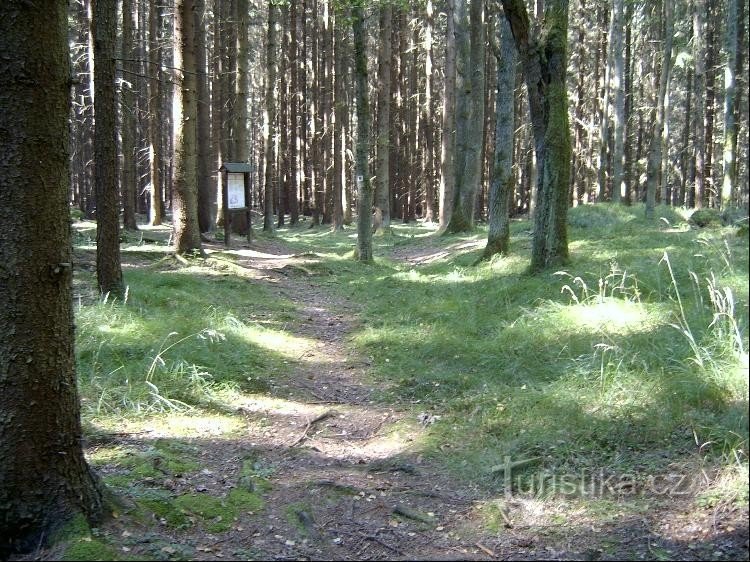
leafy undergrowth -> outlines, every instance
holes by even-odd
[[[389,234],[375,237],[375,264],[363,265],[353,261],[354,229],[338,232],[303,225],[279,229],[273,239],[258,233],[260,244],[282,244],[305,261],[280,268],[276,273],[353,303],[349,340],[368,365],[367,376],[378,406],[398,408],[423,427],[416,435],[403,420],[393,425],[409,437],[389,463],[407,473],[415,459],[481,498],[451,533],[497,535],[509,527],[509,513],[551,544],[561,544],[571,526],[614,529],[593,547],[598,555],[629,556],[620,546],[634,531],[624,523],[661,510],[699,513],[746,509],[748,501],[748,239],[732,227],[692,228],[680,212],[663,208],[655,221],[644,221],[642,208],[601,205],[570,210],[570,262],[563,270],[527,275],[532,232],[528,220],[511,223],[511,254],[474,265],[485,244],[484,228],[470,235],[439,236],[430,225],[394,225]],[[242,252],[212,251],[207,259],[169,257],[164,232],[129,237],[124,246],[126,302],[94,299],[90,231],[79,229],[76,315],[79,378],[90,459],[111,489],[127,499],[119,517],[164,530],[139,536],[87,535],[70,546],[83,549],[118,544],[117,557],[178,558],[211,557],[209,545],[189,548],[165,537],[199,530],[208,537],[227,536],[275,512],[301,536],[284,544],[314,539],[306,514],[318,509],[341,510],[339,502],[377,498],[353,489],[319,502],[288,496],[286,505],[272,505],[288,485],[243,436],[248,429],[241,410],[252,398],[263,412],[281,413],[293,405],[286,385],[330,364],[305,365],[305,359],[324,339],[299,329],[308,320],[297,296],[242,264]],[[253,417],[254,432],[273,432],[273,416]],[[290,448],[286,479],[305,459]],[[268,550],[232,550],[233,557],[262,558]],[[711,544],[695,551],[696,558],[709,558],[717,552]],[[670,557],[653,549],[650,557]],[[432,534],[443,526],[427,525]]]

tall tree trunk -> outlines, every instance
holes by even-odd
[[[705,24],[706,0],[693,0],[694,4],[693,19],[693,49],[694,71],[694,91],[693,98],[695,103],[693,115],[694,121],[691,127],[694,132],[695,162],[695,208],[702,208],[706,200],[705,171],[706,146],[705,141],[705,121],[706,77],[705,61],[706,57],[705,40]]]
[[[368,93],[368,72],[367,65],[366,36],[364,9],[356,4],[352,9],[352,20],[354,43],[354,70],[357,122],[355,157],[355,172],[358,194],[357,208],[358,212],[357,223],[357,237],[356,260],[368,263],[373,262],[372,241],[372,214],[373,192],[368,163],[370,131],[370,111]]]
[[[290,116],[292,136],[290,147],[290,185],[288,193],[289,197],[288,204],[290,211],[290,225],[296,225],[299,220],[299,208],[298,195],[300,183],[300,169],[299,165],[300,141],[301,136],[299,119],[300,109],[300,59],[304,59],[300,54],[297,25],[298,17],[298,2],[291,2],[289,10],[290,24],[290,93]]]
[[[482,153],[484,138],[484,69],[485,43],[483,5],[481,0],[457,0],[457,110],[456,133],[456,179],[451,216],[447,228],[447,232],[465,232],[473,229],[475,200],[481,179]],[[471,4],[467,15],[467,1]]]
[[[213,7],[213,42],[211,104],[212,104],[211,117],[212,157],[214,164],[214,182],[216,206],[216,224],[223,228],[224,223],[223,210],[223,174],[217,172],[227,158],[224,123],[228,100],[228,92],[226,88],[228,81],[226,77],[229,73],[226,63],[225,51],[226,35],[226,22],[224,17],[229,0],[214,0]]]
[[[597,175],[598,180],[597,187],[597,201],[604,200],[609,192],[607,183],[608,175],[608,167],[610,142],[610,115],[611,111],[610,98],[613,66],[615,54],[613,50],[614,45],[612,40],[614,33],[615,18],[613,13],[610,16],[605,51],[607,55],[604,75],[603,94],[601,110],[600,133],[599,151]],[[613,12],[615,8],[613,5]]]
[[[625,117],[625,78],[624,57],[623,0],[614,0],[613,11],[613,34],[611,38],[613,55],[614,123],[614,143],[613,166],[612,201],[618,203],[620,202],[623,194],[623,167],[625,132],[626,128]]]
[[[411,56],[405,58],[404,70],[409,69],[404,74],[404,84],[408,93],[405,103],[405,144],[408,148],[407,165],[408,170],[404,204],[404,213],[402,219],[404,223],[416,221],[416,209],[420,191],[419,187],[424,178],[420,168],[423,149],[420,145],[420,110],[418,78],[420,74],[419,68],[418,30],[417,25],[407,25],[405,31],[408,36],[408,52]],[[407,22],[410,16],[409,12],[403,11]]]
[[[35,550],[75,517],[82,514],[94,525],[104,516],[102,489],[86,463],[81,445],[80,408],[75,376],[74,333],[72,306],[72,260],[68,198],[69,174],[69,150],[70,68],[68,50],[67,1],[46,2],[43,9],[29,2],[7,1],[0,4],[0,52],[14,55],[0,57],[0,128],[3,138],[0,156],[0,228],[4,236],[0,250],[0,391],[0,557],[5,560],[13,553]],[[107,17],[95,33],[97,37],[115,24],[114,4],[99,6]],[[114,96],[112,92],[110,112],[114,117]]]
[[[116,0],[97,0],[94,4],[92,31],[94,43],[94,83],[95,87],[94,102],[95,126],[94,138],[95,154],[95,168],[94,175],[96,198],[97,236],[97,280],[100,293],[119,298],[123,296],[124,290],[121,267],[119,233],[119,202],[116,180],[117,161],[116,126],[115,71]]]
[[[267,66],[264,118],[264,150],[265,158],[264,201],[264,232],[274,232],[273,199],[277,177],[276,160],[276,120],[277,116],[276,97],[278,38],[279,7],[274,3],[270,3],[268,7],[267,56],[266,62]]]
[[[332,1],[328,0],[324,3],[322,42],[323,50],[321,58],[321,76],[323,81],[322,104],[321,110],[324,120],[322,140],[321,160],[323,164],[323,176],[325,188],[323,208],[323,224],[330,224],[332,220],[334,201],[333,178],[333,128],[332,124],[333,118],[333,65],[334,61],[333,50],[333,35],[332,18],[333,14]]]
[[[391,149],[390,144],[390,135],[391,127],[390,118],[391,76],[391,41],[392,27],[391,23],[392,9],[391,4],[385,4],[380,7],[380,37],[378,57],[377,121],[378,125],[377,144],[377,163],[374,225],[376,232],[380,234],[390,231],[390,165],[389,154]]]
[[[432,0],[427,0],[425,6],[424,43],[425,61],[424,79],[425,83],[425,92],[422,107],[422,116],[421,121],[424,139],[424,144],[422,168],[424,173],[425,195],[425,206],[424,217],[427,222],[434,222],[438,215],[437,200],[435,192],[435,144],[433,96],[434,84],[433,57],[434,59],[433,46],[434,10]]]
[[[162,162],[161,139],[160,130],[162,125],[159,121],[161,101],[161,53],[159,45],[159,31],[161,19],[161,14],[155,2],[149,2],[149,40],[148,119],[149,152],[151,187],[150,191],[149,224],[153,226],[161,225],[164,216],[163,201],[163,181],[161,171]]]
[[[632,201],[632,186],[633,168],[634,164],[632,154],[633,150],[631,117],[632,119],[633,96],[632,85],[633,79],[632,58],[632,31],[633,7],[632,3],[628,2],[626,7],[625,20],[625,70],[624,85],[625,103],[623,124],[624,128],[623,139],[624,137],[623,163],[624,203],[629,206]]]
[[[211,157],[212,153],[210,123],[210,97],[206,40],[207,35],[205,31],[207,24],[205,0],[195,0],[195,10],[194,14],[196,34],[195,42],[197,66],[197,155],[198,220],[200,232],[210,232],[214,230],[216,218],[216,193],[213,182],[213,174],[211,168]]]
[[[122,164],[122,170],[120,178],[123,212],[123,225],[126,230],[134,231],[138,229],[136,218],[137,183],[136,162],[135,98],[134,87],[137,80],[134,31],[137,25],[137,11],[131,0],[122,0],[122,61],[123,78],[121,82],[121,111],[122,121],[121,126]]]
[[[668,91],[668,85],[670,80],[674,22],[673,15],[673,0],[664,0],[664,29],[662,59],[655,113],[655,117],[649,149],[647,165],[646,206],[646,218],[653,218],[656,199],[656,191],[659,180],[659,174],[662,164],[662,147],[665,123],[665,103]]]
[[[588,194],[588,182],[586,165],[584,154],[586,147],[585,140],[587,136],[587,131],[584,119],[585,87],[586,66],[585,59],[587,51],[586,32],[588,22],[583,16],[579,21],[577,33],[577,57],[578,71],[576,89],[576,99],[574,113],[575,135],[571,176],[572,204],[576,206],[583,203]],[[582,13],[586,14],[586,0],[581,0],[580,6]],[[596,61],[598,66],[598,54]],[[593,75],[596,76],[596,70]]]
[[[737,0],[728,0],[726,19],[726,31],[725,46],[726,60],[724,72],[724,84],[725,90],[724,109],[723,178],[721,194],[721,207],[725,208],[733,205],[734,184],[736,161],[736,135],[735,110],[736,82],[738,35],[738,11]]]
[[[280,18],[282,23],[281,34],[282,38],[281,49],[279,79],[280,83],[279,94],[279,119],[280,141],[278,162],[279,160],[278,204],[277,228],[285,225],[285,216],[289,209],[290,162],[289,157],[290,132],[288,123],[289,119],[289,84],[290,64],[289,47],[291,42],[290,38],[289,17],[289,5],[285,3],[280,6]]]
[[[345,35],[342,23],[345,19],[342,11],[338,10],[335,15],[334,24],[335,49],[334,56],[334,138],[333,171],[334,207],[332,226],[333,231],[342,230],[344,225],[344,210],[343,206],[346,163],[345,149],[346,143],[344,122],[347,111],[345,92],[345,65],[346,46]]]
[[[517,51],[510,26],[506,18],[502,16],[498,20],[499,34],[499,47],[496,53],[497,65],[496,81],[497,85],[495,135],[495,142],[489,198],[489,221],[488,240],[482,258],[486,260],[496,254],[505,254],[509,253],[510,228],[510,203],[513,192],[513,171],[512,173],[515,117],[514,113],[517,58]]]
[[[707,184],[706,189],[707,201],[710,207],[716,207],[718,197],[717,188],[718,183],[715,177],[714,154],[715,147],[714,140],[714,131],[716,108],[716,74],[717,54],[716,27],[718,23],[717,13],[719,8],[714,2],[706,2],[706,19],[707,23],[706,34],[706,88],[705,119],[705,166],[704,177]]]
[[[173,179],[173,221],[175,250],[179,255],[191,251],[202,251],[198,215],[198,194],[196,172],[197,168],[196,155],[197,114],[195,32],[194,5],[193,0],[176,0],[174,16],[174,62],[173,111],[174,174]]]
[[[544,18],[539,32],[532,35],[529,19],[523,0],[502,0],[504,11],[510,23],[525,73],[538,171],[538,199],[534,215],[534,232],[530,270],[534,272],[568,261],[567,224],[567,197],[570,173],[571,151],[566,82],[568,0],[549,0],[544,7]]]
[[[744,72],[746,58],[748,49],[746,0],[737,0],[738,27],[737,34],[737,55],[735,59],[735,73],[736,86],[734,139],[733,144],[735,152],[735,159],[733,184],[738,204],[747,201],[748,191],[746,183],[740,182],[740,160],[737,156],[743,154],[743,147],[738,144],[740,129],[744,127],[745,134],[743,138],[745,147],[747,143],[747,117],[748,103],[743,98],[743,94],[747,97],[748,85],[748,74]],[[745,158],[743,168],[745,177],[748,166]]]
[[[323,65],[320,54],[322,42],[321,31],[322,12],[320,3],[327,0],[313,0],[312,9],[312,34],[311,63],[312,71],[311,106],[312,112],[310,116],[313,127],[311,131],[312,140],[311,144],[312,154],[311,158],[312,174],[312,190],[311,194],[312,208],[312,221],[311,226],[317,226],[321,224],[323,209],[323,200],[324,180],[322,156],[323,116],[322,105],[322,91],[324,87],[323,78]]]
[[[442,113],[442,132],[440,166],[439,221],[439,227],[442,232],[446,229],[451,216],[453,197],[455,186],[455,118],[456,82],[456,53],[455,30],[455,0],[447,0],[447,25],[445,55],[443,104]]]

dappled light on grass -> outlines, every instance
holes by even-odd
[[[658,315],[655,319],[642,304],[608,298],[602,302],[587,304],[579,304],[563,308],[560,312],[560,320],[574,330],[586,329],[595,332],[602,331],[622,334],[640,331],[647,331],[659,320]]]
[[[193,408],[190,412],[184,413],[174,412],[141,416],[93,416],[88,419],[93,427],[93,434],[100,432],[110,432],[128,434],[142,438],[152,439],[163,438],[207,438],[236,437],[245,425],[235,416],[197,408]]]
[[[298,360],[308,351],[313,348],[315,344],[314,340],[293,335],[286,331],[273,329],[252,323],[245,323],[234,317],[227,317],[226,322],[229,330],[246,341],[290,359]]]

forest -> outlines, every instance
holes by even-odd
[[[499,560],[747,560],[749,536],[749,257],[748,12],[745,0],[3,0],[0,14],[0,560]]]

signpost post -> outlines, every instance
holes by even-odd
[[[247,241],[251,242],[252,232],[251,221],[250,164],[246,163],[240,163],[224,162],[219,170],[222,175],[224,230],[224,242],[226,247],[230,246],[232,214],[238,212],[245,212],[247,223]]]

